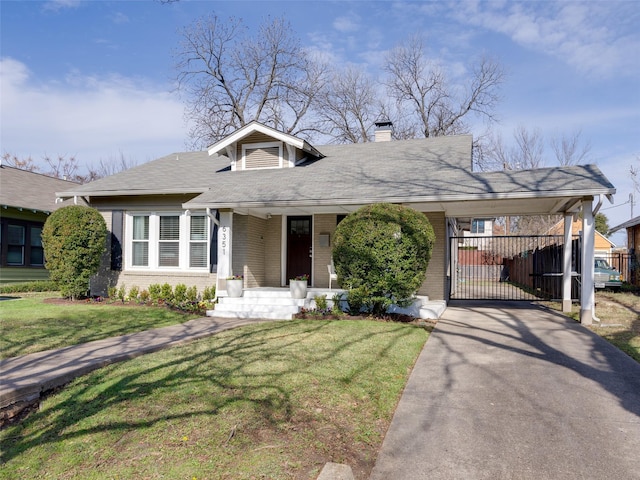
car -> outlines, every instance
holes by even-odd
[[[594,285],[596,289],[610,288],[616,290],[620,289],[622,282],[622,277],[620,272],[611,267],[605,259],[599,258],[595,258]]]

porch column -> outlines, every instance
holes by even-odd
[[[220,212],[220,223],[218,231],[218,265],[216,283],[216,296],[226,296],[226,278],[232,275],[232,234],[233,212]]]
[[[582,211],[583,215],[582,228],[583,241],[582,242],[582,271],[581,294],[581,301],[580,320],[582,324],[591,326],[592,322],[595,299],[594,284],[594,256],[595,228],[592,207],[592,198],[589,197],[582,200]]]
[[[572,308],[571,295],[572,265],[572,226],[573,216],[570,214],[565,214],[564,219],[564,240],[563,257],[562,298],[562,311],[566,313],[570,313]]]

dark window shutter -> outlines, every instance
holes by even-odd
[[[120,271],[122,270],[122,252],[123,230],[123,224],[124,218],[123,211],[117,210],[112,212],[111,237],[111,270]]]

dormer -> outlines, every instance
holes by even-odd
[[[281,132],[256,121],[253,121],[208,148],[209,155],[219,154],[229,157],[232,171],[283,168],[292,168],[308,160],[314,160],[322,158],[322,154],[306,141],[294,136]]]

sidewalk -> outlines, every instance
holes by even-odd
[[[42,393],[67,383],[74,378],[106,365],[129,359],[168,347],[193,341],[226,330],[249,324],[269,320],[210,318],[206,317],[192,320],[181,324],[85,343],[56,350],[52,350],[6,359],[0,361],[0,409],[22,402],[29,404],[35,402]]]
[[[450,305],[427,342],[408,381],[371,475],[370,480],[404,479],[516,479],[520,480],[609,479],[640,479],[640,364],[601,338],[571,319],[524,302],[487,302],[483,303]]]

